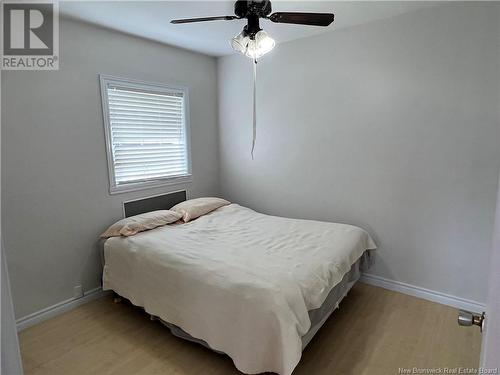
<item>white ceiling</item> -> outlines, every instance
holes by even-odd
[[[62,1],[60,5],[61,14],[71,17],[146,38],[215,56],[219,56],[232,53],[228,41],[231,37],[240,32],[245,24],[245,20],[221,21],[174,25],[169,23],[170,19],[225,15],[233,15],[234,2],[230,1]],[[334,12],[335,22],[328,27],[322,27],[275,24],[267,20],[261,20],[261,26],[279,43],[305,37],[324,32],[331,32],[338,29],[390,17],[437,4],[433,2],[417,1],[386,1],[382,2],[366,1],[272,1],[273,11]]]

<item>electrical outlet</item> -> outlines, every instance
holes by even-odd
[[[74,287],[73,291],[73,295],[75,299],[80,298],[84,296],[83,289],[81,285],[78,285]]]

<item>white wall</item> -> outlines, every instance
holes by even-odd
[[[500,348],[500,298],[498,298],[500,290],[500,182],[497,197],[492,249],[489,261],[489,277],[486,312],[486,318],[482,337],[481,356],[480,366],[487,368],[500,368],[500,359],[498,355],[498,348]],[[500,26],[500,12],[497,12],[497,21]],[[497,107],[499,119],[500,117],[500,102]],[[500,48],[497,59],[500,61]]]
[[[10,289],[9,277],[3,247],[1,249],[1,273],[1,339],[0,344],[1,348],[0,365],[0,373],[7,375],[22,375],[23,371],[18,341],[16,326]],[[1,245],[1,238],[0,240],[0,247]]]
[[[2,190],[5,245],[15,309],[17,318],[72,297],[74,286],[81,283],[86,291],[100,285],[101,269],[97,236],[111,223],[122,217],[121,201],[187,187],[190,197],[218,194],[216,59],[211,57],[186,51],[70,20],[61,20],[60,71],[2,71]],[[98,76],[99,73],[155,82],[188,86],[190,90],[190,106],[193,183],[112,196],[108,195],[108,178]]]
[[[352,223],[368,230],[379,245],[378,259],[371,273],[387,278],[481,302],[485,301],[488,256],[490,248],[500,158],[498,117],[500,68],[498,57],[500,32],[498,22],[499,4],[449,4],[280,45],[258,63],[258,137],[254,161],[250,159],[251,136],[251,64],[248,59],[235,55],[219,59],[219,120],[221,172],[221,189],[225,197],[263,212],[286,216]]]
[[[497,200],[492,252],[489,261],[489,280],[487,288],[488,293],[487,297],[486,318],[484,322],[484,326],[482,338],[481,357],[480,366],[484,368],[489,368],[491,369],[500,367],[500,359],[498,356],[498,349],[500,346],[500,300],[498,297],[500,290],[500,188],[499,190]]]
[[[23,371],[20,353],[12,300],[10,286],[10,280],[8,272],[1,233],[1,216],[0,219],[0,285],[0,302],[1,306],[0,313],[0,370],[0,374],[9,374],[22,375]],[[0,211],[1,209],[1,198],[0,200]]]

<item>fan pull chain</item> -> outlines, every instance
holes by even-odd
[[[253,64],[253,136],[251,154],[252,160],[254,160],[254,151],[256,139],[256,91],[257,69],[257,59],[254,59]]]

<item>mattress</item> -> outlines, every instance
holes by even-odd
[[[153,315],[182,329],[191,336],[202,340],[213,349],[228,354],[238,369],[245,373],[273,372],[284,375],[290,375],[300,359],[305,337],[315,327],[311,319],[310,312],[321,308],[334,288],[341,283],[365,251],[376,248],[370,236],[362,229],[351,225],[284,218],[265,215],[232,203],[186,224],[169,225],[126,238],[110,238],[104,244],[105,265],[103,275],[103,290],[113,290]]]

